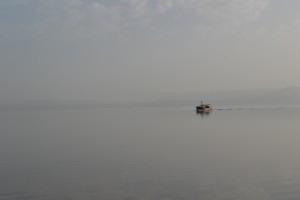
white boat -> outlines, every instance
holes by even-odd
[[[203,112],[207,113],[212,111],[212,106],[209,104],[203,104],[201,100],[201,104],[197,106],[196,107],[196,111],[199,112]]]

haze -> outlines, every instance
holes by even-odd
[[[119,0],[0,0],[0,103],[2,107],[22,105],[27,104],[67,102],[80,103],[84,102],[91,103],[133,101],[147,100],[159,95],[204,92],[237,89],[283,88],[289,86],[300,86],[299,74],[300,48],[300,1],[296,0],[283,1],[277,0]]]

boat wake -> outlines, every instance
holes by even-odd
[[[243,110],[258,109],[256,110],[261,109],[285,109],[296,108],[300,108],[300,106],[277,106],[269,107],[265,106],[267,107],[241,107],[225,108],[215,108],[214,110],[224,111],[237,110]]]

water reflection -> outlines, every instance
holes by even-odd
[[[200,116],[201,118],[208,117],[211,115],[212,111],[196,111],[196,115]]]

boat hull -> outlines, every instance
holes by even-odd
[[[204,109],[200,108],[196,108],[196,111],[199,112],[210,112],[213,110],[210,108],[206,108]]]
[[[212,111],[212,107],[208,104],[207,105],[203,104],[202,104],[198,106],[196,106],[196,111],[199,112],[206,112],[207,113]]]

